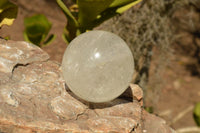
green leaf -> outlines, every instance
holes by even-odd
[[[154,112],[154,108],[151,106],[149,107],[144,107],[144,108],[147,112],[152,113]]]
[[[17,16],[18,8],[16,5],[12,3],[7,0],[0,0],[0,27],[3,25],[12,25],[13,22]]]
[[[52,25],[44,15],[40,14],[39,15],[35,15],[30,17],[25,18],[24,21],[25,30],[24,33],[24,38],[25,40],[39,46],[43,45],[41,44],[43,43],[47,43],[46,41],[44,42],[44,41],[46,38],[51,28],[51,24]],[[51,40],[50,38],[49,42]],[[54,37],[53,35],[52,37]]]
[[[66,30],[67,30],[71,33],[63,33],[62,37],[65,42],[70,42],[74,37],[75,39],[77,31],[79,31],[79,27],[80,27],[78,22],[71,12],[70,11],[65,5],[62,1],[63,0],[57,0],[57,2],[60,8],[61,8],[65,15],[68,21],[68,22],[65,28],[63,29]],[[74,15],[77,15],[77,13],[74,13]]]
[[[55,41],[56,35],[52,34],[47,38],[48,39],[44,41],[43,46],[49,45],[54,39]]]
[[[124,12],[133,6],[141,2],[143,0],[136,0],[133,2],[128,4],[121,7],[116,10],[117,13],[121,13],[120,14]]]
[[[78,22],[77,21],[70,11],[65,5],[62,1],[63,0],[57,0],[57,3],[59,6],[63,11],[69,22],[69,24],[70,22],[72,26],[73,25],[77,27],[78,27]]]
[[[70,42],[70,41],[81,33],[88,31],[86,30],[91,30],[106,20],[129,9],[132,6],[143,0],[76,0],[76,4],[78,5],[78,9],[70,7],[71,11],[63,4],[62,0],[57,0],[58,5],[59,5],[65,14],[68,20],[68,22],[65,28],[65,29],[67,32],[63,34],[63,37],[65,41]],[[78,16],[77,14],[78,12]]]
[[[77,2],[79,9],[78,22],[80,23],[80,27],[83,28],[82,32],[84,32],[89,29],[90,30],[104,21],[118,14],[120,14],[127,10],[131,7],[142,1],[143,0],[78,0]]]
[[[92,23],[93,25],[91,26],[95,27],[107,20],[116,15],[120,13],[118,13],[116,12],[117,8],[115,7],[113,8],[109,8],[102,12],[97,18],[98,19],[95,19]]]
[[[121,6],[119,7],[126,5],[135,1],[136,0],[114,0],[110,6],[108,7],[116,7]]]
[[[62,34],[62,38],[66,44],[69,44],[71,40],[72,39],[69,39],[68,35],[64,33]]]
[[[99,14],[109,7],[109,5],[115,0],[77,0],[78,8],[79,6],[78,22],[80,23],[80,27],[84,28],[83,30],[87,29],[91,29],[93,28],[93,24],[92,22],[96,19]]]
[[[195,106],[193,113],[193,116],[195,121],[198,126],[200,126],[200,102],[198,102]]]
[[[7,36],[3,38],[6,40],[10,40],[10,36]]]

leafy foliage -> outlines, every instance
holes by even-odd
[[[57,0],[57,2],[61,9],[62,9],[68,20],[68,23],[64,31],[65,31],[64,35],[63,36],[66,41],[69,42],[81,33],[88,31],[86,30],[91,30],[95,27],[102,23],[106,20],[118,14],[120,14],[127,10],[132,6],[142,1],[142,0],[95,0],[76,0],[75,3],[76,1],[75,7],[78,7],[78,10],[72,10],[72,8],[68,9],[61,0]]]
[[[154,112],[154,108],[151,106],[147,107],[144,107],[144,108],[147,112],[152,113]]]
[[[55,35],[51,34],[47,39],[47,36],[50,30],[52,25],[44,15],[40,14],[39,15],[35,15],[30,17],[25,18],[24,21],[25,30],[24,33],[24,38],[25,40],[34,44],[38,46],[44,46],[48,44],[54,40],[55,39]]]
[[[2,25],[12,25],[13,22],[17,16],[18,8],[15,4],[12,3],[7,0],[0,0],[0,27],[2,27]]]
[[[195,106],[193,114],[194,119],[197,125],[200,126],[200,102],[198,102]]]

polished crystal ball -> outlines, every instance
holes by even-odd
[[[106,102],[114,99],[123,93],[127,88],[132,79],[133,74],[134,70],[134,62],[132,54],[129,48],[125,42],[121,38],[114,34],[109,32],[95,30],[97,31],[90,31],[82,34],[75,38],[68,46],[64,54],[62,62],[62,68],[63,76],[69,89],[77,96],[82,99],[91,102],[97,103]]]

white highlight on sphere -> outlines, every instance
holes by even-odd
[[[132,79],[133,74],[134,70],[134,62],[132,54],[129,48],[125,42],[121,38],[114,34],[109,32],[95,30],[97,31],[92,31],[84,33],[75,38],[68,46],[64,54],[62,62],[62,66],[63,76],[70,90],[76,95],[82,99],[91,102],[97,103],[106,102],[114,99],[123,93],[127,88]]]
[[[95,58],[100,58],[100,53],[98,52],[96,53],[95,54]]]

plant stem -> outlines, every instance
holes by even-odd
[[[73,23],[77,28],[78,26],[79,25],[77,21],[74,17],[69,10],[62,1],[63,0],[57,0],[57,2],[60,7],[63,11],[68,19],[68,21],[74,22]]]

